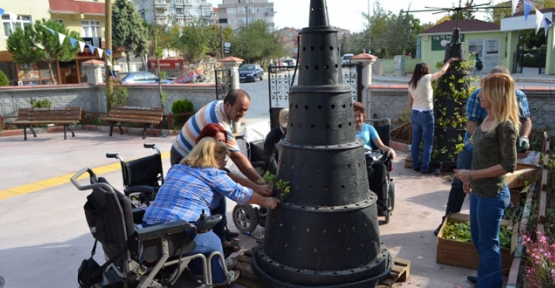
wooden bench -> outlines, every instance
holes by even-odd
[[[32,125],[45,124],[59,124],[64,126],[64,140],[67,139],[66,130],[69,126],[73,138],[75,135],[73,129],[70,125],[75,125],[82,120],[84,116],[84,112],[81,107],[66,107],[64,108],[20,108],[17,118],[12,124],[16,124],[23,125],[24,135],[24,140],[27,140],[27,126],[36,138],[37,137]]]
[[[156,136],[153,126],[162,122],[164,116],[164,112],[163,108],[153,107],[144,107],[124,106],[122,107],[112,107],[109,112],[107,117],[100,118],[102,120],[110,122],[110,132],[109,136],[112,136],[112,133],[114,124],[117,124],[121,135],[123,135],[123,130],[121,126],[121,122],[139,123],[144,124],[143,135],[143,139],[147,138],[146,137],[146,129],[150,127],[153,135]]]

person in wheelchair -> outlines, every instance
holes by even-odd
[[[274,209],[280,201],[276,198],[263,196],[233,181],[221,168],[225,166],[228,150],[226,145],[209,137],[204,137],[179,164],[171,167],[167,175],[166,180],[159,190],[157,196],[153,202],[147,209],[143,218],[143,226],[149,226],[182,220],[192,222],[198,220],[203,211],[212,211],[220,202],[222,198],[227,197],[240,204],[246,203],[259,205]],[[223,254],[222,242],[213,231],[197,235],[194,240],[196,247],[191,253],[201,253],[208,255],[214,251],[218,251]],[[211,264],[213,283],[224,283],[229,276],[224,275],[221,263],[214,257]],[[197,273],[201,270],[196,267],[191,267],[192,271]]]
[[[362,139],[364,142],[365,153],[367,166],[368,180],[370,190],[374,192],[378,197],[378,211],[380,215],[386,216],[386,222],[388,222],[389,216],[388,210],[393,208],[388,206],[388,199],[390,191],[389,173],[391,162],[396,156],[396,152],[390,147],[384,144],[380,138],[376,129],[371,125],[364,123],[366,110],[364,106],[360,101],[353,104],[354,116],[354,120],[356,132],[356,137]],[[376,152],[383,153],[384,157],[376,154]]]
[[[286,136],[288,119],[289,109],[287,108],[282,108],[279,113],[279,125],[273,128],[267,135],[264,142],[264,170],[268,171],[272,174],[277,175],[277,165],[279,157],[278,150],[276,144]]]
[[[366,110],[364,106],[361,102],[356,102],[353,104],[354,116],[354,120],[356,132],[356,136],[361,139],[365,142],[364,147],[367,150],[374,150],[378,149],[382,151],[388,158],[395,159],[396,153],[393,149],[384,144],[380,138],[375,128],[371,125],[364,123]]]
[[[222,198],[218,206],[211,211],[212,214],[219,214],[223,216],[223,219],[213,229],[217,236],[221,239],[224,250],[226,256],[235,252],[238,252],[241,248],[237,242],[231,241],[238,236],[238,234],[230,231],[227,227],[226,206],[226,202],[224,198]],[[264,196],[271,196],[271,190],[268,185],[257,185],[241,175],[235,173],[224,167],[222,168],[232,180]],[[205,126],[202,130],[196,142],[196,145],[202,139],[206,137],[210,137],[221,143],[226,143],[226,130],[217,123],[212,123]]]

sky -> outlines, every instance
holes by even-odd
[[[367,13],[370,4],[370,13],[373,9],[373,4],[377,1],[367,0],[326,0],[328,11],[329,20],[331,25],[350,30],[352,32],[360,32],[364,30],[364,22],[361,13]],[[300,29],[308,26],[308,12],[310,4],[310,0],[270,0],[274,5],[275,14],[274,21],[277,29],[287,27],[291,27]],[[398,14],[401,9],[408,10],[410,4],[410,10],[426,10],[425,6],[448,8],[459,5],[459,0],[428,0],[424,1],[414,0],[383,0],[378,2],[385,11],[390,11],[394,14]],[[415,17],[420,19],[422,23],[435,22],[447,14],[445,13],[433,14],[429,12],[413,13]],[[222,0],[207,0],[216,6],[222,3]],[[474,0],[475,4],[481,4],[488,3],[490,0]],[[476,19],[483,19],[485,14],[483,13],[476,13]],[[462,6],[467,1],[462,0]],[[494,3],[498,3],[502,1],[494,1]]]

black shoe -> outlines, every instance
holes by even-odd
[[[467,280],[471,283],[473,284],[477,284],[478,280],[479,279],[475,276],[467,276]]]
[[[424,170],[426,171],[421,171],[422,174],[432,174],[435,172],[432,170]]]
[[[434,231],[434,235],[437,236],[438,235],[441,228],[441,226],[439,227],[435,230]]]
[[[420,168],[413,168],[414,171],[419,172],[420,172]]]
[[[230,230],[226,230],[225,233],[227,240],[231,240],[239,237],[239,233],[228,231]]]

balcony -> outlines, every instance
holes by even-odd
[[[154,8],[167,8],[169,6],[169,2],[171,1],[168,0],[155,0],[154,6],[156,7]]]
[[[184,0],[175,0],[175,7],[178,8],[183,8],[185,5]]]
[[[97,15],[104,15],[105,11],[105,3],[101,2],[87,2],[72,0],[50,0],[50,12],[57,14],[74,14]]]

